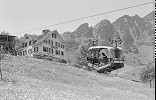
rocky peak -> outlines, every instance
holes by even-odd
[[[88,29],[89,27],[88,23],[84,23],[80,25],[75,31],[79,31]]]
[[[87,38],[92,37],[93,33],[92,30],[93,32],[93,28],[91,27],[89,27],[88,23],[84,23],[80,25],[76,30],[72,32],[73,37],[76,39],[83,38]]]
[[[154,20],[155,14],[155,12],[153,11],[147,15],[143,18],[145,21],[150,21]]]
[[[146,23],[147,23],[147,27],[148,27],[154,30],[155,27],[154,26],[155,21],[154,23],[155,19],[155,12],[154,11],[150,13],[143,18]]]
[[[105,41],[109,41],[110,38],[113,38],[113,33],[114,35],[115,30],[113,26],[110,21],[105,19],[106,20],[103,20],[97,24],[93,27],[93,31],[94,37],[98,38],[99,42],[99,45],[108,45],[111,44]]]

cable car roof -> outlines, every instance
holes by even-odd
[[[103,49],[101,48],[106,49],[114,49],[114,47],[106,46],[92,46],[91,48],[90,46],[88,50],[93,49]],[[121,50],[123,49],[120,47],[116,47]]]

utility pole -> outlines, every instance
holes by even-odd
[[[1,75],[0,79],[2,79],[2,75],[1,64],[2,55],[1,54],[2,49],[1,48],[1,44],[0,46],[0,77]]]
[[[91,44],[91,46],[97,46],[98,44],[98,39],[97,38],[93,40],[92,41],[89,37],[89,44]]]
[[[119,42],[120,45],[122,42],[122,41],[119,37],[117,41],[117,39],[114,40],[110,38],[109,40],[111,43],[111,44],[115,43],[115,46],[114,47],[116,52],[118,50],[117,46]],[[116,76],[118,73],[118,68],[117,66],[117,71]],[[114,64],[114,59],[113,62]]]
[[[68,59],[67,63],[69,64],[69,34],[71,33],[67,33],[67,59]]]
[[[115,43],[115,47],[114,45],[115,49],[117,49],[117,45],[118,43],[121,44],[122,42],[122,41],[119,37],[117,41],[117,39],[114,40],[110,38],[109,40],[111,43],[111,44]]]

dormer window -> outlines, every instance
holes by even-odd
[[[52,33],[52,37],[55,38],[56,38],[56,34],[54,33]]]
[[[56,38],[56,34],[54,34],[54,38]]]
[[[26,35],[26,39],[29,39],[28,35],[27,37]]]

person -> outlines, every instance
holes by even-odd
[[[104,54],[106,53],[101,53],[99,58],[102,59],[104,59],[108,57]]]
[[[108,57],[104,54],[106,53],[102,53],[103,58],[107,58]]]
[[[103,65],[104,63],[104,65],[108,63],[108,58],[107,60],[108,57],[104,54],[106,53],[101,53],[99,59],[101,59],[101,61],[100,65]]]

